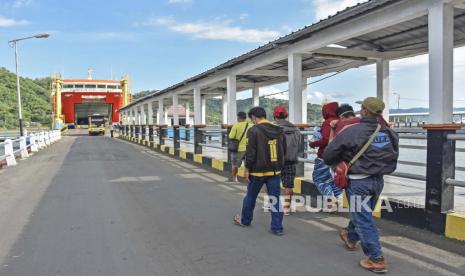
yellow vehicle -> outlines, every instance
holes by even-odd
[[[102,115],[97,114],[93,114],[88,117],[88,125],[89,123],[88,131],[89,135],[105,135],[106,125],[106,118]]]

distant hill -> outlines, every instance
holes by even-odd
[[[133,100],[136,100],[148,95],[159,91],[160,90],[144,90],[133,94],[132,97]]]
[[[33,79],[25,78],[20,78],[23,118],[26,127],[30,125],[50,125],[51,121],[50,88],[50,78]],[[1,67],[0,70],[0,128],[13,128],[18,127],[18,111],[16,89],[16,75],[5,68]]]
[[[407,113],[425,113],[429,112],[429,108],[409,108],[407,109],[390,109],[390,114]],[[465,107],[461,107],[463,108],[454,108],[454,111],[465,111]]]

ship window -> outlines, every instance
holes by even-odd
[[[116,85],[108,85],[107,88],[110,89],[116,89]]]
[[[74,88],[74,85],[72,84],[65,84],[64,83],[63,88]]]
[[[82,88],[85,87],[81,84],[77,84],[76,83],[75,88]]]
[[[100,84],[96,86],[98,87],[96,88],[105,89],[106,87],[106,85],[102,84]]]
[[[121,85],[119,85],[118,84],[117,89],[121,89]]]
[[[96,88],[96,87],[95,83],[94,85],[85,85],[85,88]]]

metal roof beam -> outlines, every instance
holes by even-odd
[[[240,75],[259,76],[269,76],[274,77],[272,76],[281,77],[287,77],[288,73],[287,70],[279,70],[281,69],[274,70],[270,70],[256,69],[242,74]]]

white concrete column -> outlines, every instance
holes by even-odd
[[[255,108],[255,106],[259,106],[259,88],[258,86],[254,86],[252,89],[252,104]]]
[[[148,111],[147,109],[148,119],[147,124],[149,125],[153,125],[153,102],[149,102],[148,105]]]
[[[389,121],[390,94],[390,83],[389,60],[378,60],[376,65],[377,79],[377,98],[382,99],[386,106],[383,112],[383,116],[386,121]]]
[[[179,119],[178,104],[179,106],[178,96],[179,95],[175,94],[172,96],[173,108],[173,125],[175,126],[179,126]]]
[[[224,124],[228,124],[228,105],[227,94],[223,94],[222,97],[222,123]]]
[[[302,98],[301,102],[302,110],[302,119],[301,123],[304,124],[308,123],[307,122],[307,114],[308,96],[308,87],[307,85],[308,79],[303,76],[302,77],[302,81],[303,79],[302,86],[302,92],[301,96]]]
[[[186,102],[185,103],[185,123],[186,125],[190,125],[191,124],[190,119],[190,102],[188,101]]]
[[[303,93],[302,66],[302,54],[290,54],[288,57],[288,71],[289,93],[289,121],[298,124],[306,122],[306,115],[304,119],[303,106]],[[306,89],[305,91],[305,97],[306,95]]]
[[[147,123],[147,117],[145,109],[145,104],[143,104],[140,106],[141,114],[141,125],[146,125]]]
[[[172,124],[172,123],[168,116],[168,110],[169,109],[165,110],[164,114],[163,117],[164,115],[164,120],[165,124],[168,124],[166,125],[171,126]]]
[[[236,101],[237,91],[237,86],[236,77],[235,75],[231,75],[227,77],[227,102],[226,104],[228,105],[227,112],[227,123],[230,125],[234,124],[237,120],[237,105]]]
[[[163,125],[167,123],[166,122],[164,116],[164,99],[159,99],[158,102],[157,118],[157,122],[159,125]]]
[[[430,114],[429,123],[438,124],[453,122],[453,67],[454,11],[453,6],[449,4],[438,3],[433,7],[429,9],[428,23],[429,49],[429,106]]]
[[[195,87],[197,88],[194,88],[194,124],[196,124],[197,125],[202,123],[202,101],[201,90],[199,87]]]
[[[136,108],[134,108],[136,107],[132,108],[132,117],[131,124],[136,124]]]
[[[206,96],[202,96],[201,99],[201,124],[206,124]]]

